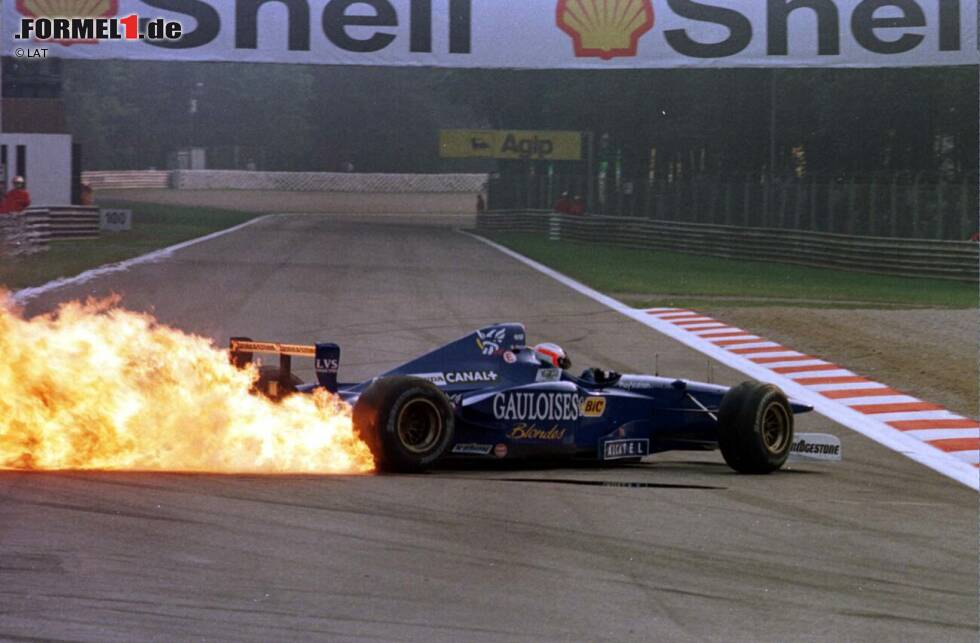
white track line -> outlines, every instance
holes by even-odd
[[[95,278],[108,274],[127,270],[133,266],[145,263],[150,263],[167,258],[175,252],[194,245],[208,241],[239,230],[265,219],[274,215],[267,215],[257,217],[236,226],[183,242],[136,257],[115,263],[109,264],[85,271],[76,276],[58,279],[36,287],[24,288],[13,293],[12,298],[16,303],[21,304],[33,298],[45,293],[65,286],[85,283]]]
[[[695,328],[678,326],[670,321],[660,319],[657,315],[694,312],[676,309],[634,309],[567,276],[501,245],[472,233],[460,230],[459,232],[487,245],[609,308],[618,312],[757,380],[777,384],[790,396],[813,407],[824,416],[969,487],[980,490],[980,470],[974,465],[980,458],[980,451],[969,450],[950,453],[888,425],[875,417],[830,399],[796,382],[795,379],[822,377],[855,376],[852,372],[827,362],[825,369],[800,372],[776,373],[765,365],[755,363],[693,333]],[[871,398],[870,404],[884,404],[881,397]]]

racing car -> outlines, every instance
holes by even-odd
[[[584,459],[606,462],[635,462],[651,454],[673,450],[720,450],[726,463],[738,473],[765,474],[781,468],[792,452],[802,459],[839,459],[840,443],[835,436],[811,433],[794,440],[794,415],[811,411],[812,407],[787,397],[776,385],[749,381],[730,387],[656,375],[622,374],[591,367],[573,375],[570,360],[557,345],[527,346],[524,324],[504,323],[487,326],[364,382],[339,383],[340,347],[332,342],[308,346],[255,341],[242,336],[230,340],[230,357],[239,368],[253,362],[255,353],[274,353],[279,355],[279,366],[260,366],[256,390],[275,399],[292,394],[307,394],[322,386],[353,406],[353,426],[372,451],[380,471],[419,472],[450,458],[497,460],[555,458]],[[292,356],[313,357],[317,383],[303,384],[290,369]]]

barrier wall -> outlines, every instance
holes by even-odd
[[[220,170],[186,170],[164,171],[147,170],[143,171],[102,171],[84,172],[82,179],[96,189],[164,189],[171,188],[181,190],[239,190],[305,192],[376,193],[392,194],[405,193],[478,193],[485,189],[488,179],[487,174],[392,174],[368,173],[265,172]]]
[[[486,174],[408,174],[264,172],[211,170],[179,170],[172,173],[172,188],[183,190],[226,190],[230,189],[302,192],[380,193],[387,194],[414,193],[477,193],[483,189],[488,179]]]
[[[488,176],[484,174],[376,174],[354,173],[292,173],[203,170],[183,170],[179,171],[85,172],[82,177],[95,189],[96,199],[116,199],[188,206],[225,208],[252,212],[275,213],[392,214],[421,214],[471,216],[476,212],[477,195],[485,190]]]
[[[602,243],[636,249],[664,249],[726,258],[773,261],[829,268],[854,269],[866,272],[913,277],[924,276],[977,283],[980,247],[974,242],[887,238],[798,231],[772,228],[751,228],[710,224],[697,224],[626,217],[557,215],[549,212],[506,211],[484,213],[477,217],[477,230],[483,233],[520,232],[547,234],[550,239]]]
[[[147,171],[99,171],[82,173],[82,180],[90,185],[94,190],[117,189],[165,189],[170,187],[170,180],[171,172],[146,170]]]

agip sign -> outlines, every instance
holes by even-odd
[[[440,130],[440,155],[444,158],[488,158],[518,160],[582,160],[582,141],[580,132],[561,131],[494,130]]]
[[[47,27],[71,29],[74,20],[130,19],[135,15],[142,26],[156,20],[179,21],[181,37],[175,40],[99,40],[76,46],[54,40],[44,43],[56,57],[186,60],[225,60],[287,63],[529,68],[804,67],[866,67],[977,64],[977,0],[245,0],[105,0],[71,3],[42,0],[3,1],[3,55],[13,55],[44,31],[25,29],[25,21],[52,21]],[[63,14],[96,5],[98,16]]]

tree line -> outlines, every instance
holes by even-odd
[[[956,175],[978,171],[978,68],[867,69],[548,71],[402,69],[358,67],[102,61],[64,61],[63,92],[71,134],[83,145],[87,169],[132,169],[165,166],[175,148],[206,147],[211,165],[297,171],[340,170],[350,162],[357,171],[431,172],[468,167],[439,159],[437,140],[440,127],[587,130],[602,141],[601,156],[617,159],[625,176],[724,174],[753,174],[845,176],[904,172]]]

